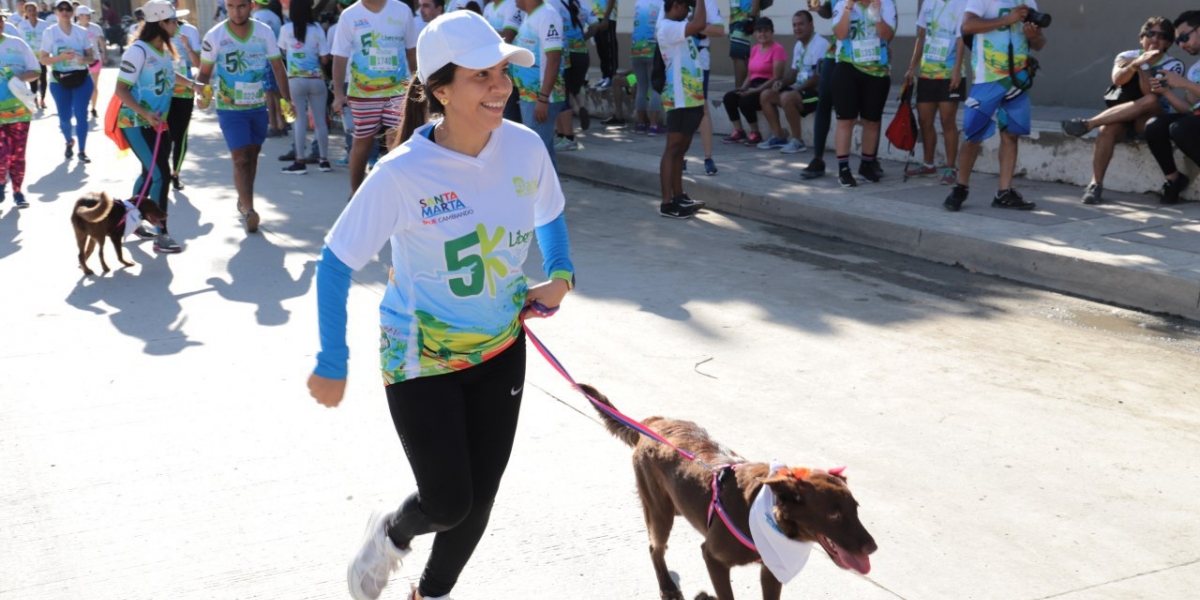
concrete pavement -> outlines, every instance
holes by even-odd
[[[666,414],[696,420],[744,455],[821,466],[845,463],[866,523],[881,544],[869,579],[840,572],[818,553],[783,598],[1077,600],[1186,599],[1200,584],[1195,497],[1199,497],[1195,338],[1171,321],[1145,318],[906,258],[797,234],[793,229],[713,212],[686,224],[653,217],[654,198],[567,181],[568,217],[581,285],[566,311],[534,326],[578,378],[598,385],[632,416]],[[187,250],[175,256],[154,255],[145,241],[127,246],[137,266],[90,279],[80,276],[67,215],[80,190],[128,191],[139,167],[133,158],[118,160],[103,139],[88,143],[94,164],[64,163],[53,115],[36,122],[30,142],[29,210],[0,205],[0,276],[6,295],[0,323],[0,563],[0,600],[345,598],[344,570],[370,509],[397,502],[413,485],[382,398],[375,360],[377,306],[388,268],[378,261],[356,274],[350,297],[351,372],[347,401],[335,411],[316,407],[302,389],[317,345],[313,268],[325,232],[345,204],[346,172],[280,175],[286,140],[270,140],[258,169],[262,234],[247,237],[236,216],[227,155],[211,112],[195,120],[184,193],[173,193],[172,232]],[[657,598],[626,448],[603,431],[587,407],[539,358],[531,354],[521,432],[490,529],[454,594],[459,599]],[[710,587],[691,528],[678,524],[668,559],[689,597]],[[755,569],[739,569],[733,577],[739,598],[758,597]],[[1085,318],[1128,325],[1121,335],[1070,324]],[[402,599],[402,582],[383,598]]]
[[[989,207],[998,177],[979,173],[972,177],[972,194],[960,213],[945,212],[941,204],[951,189],[938,185],[936,179],[917,179],[902,183],[903,162],[883,161],[887,175],[880,184],[865,183],[854,189],[840,188],[836,180],[836,161],[831,151],[826,153],[827,177],[805,182],[798,175],[812,153],[791,155],[717,142],[714,156],[720,171],[716,177],[704,177],[698,138],[692,144],[685,187],[693,198],[706,201],[714,210],[881,248],[1105,302],[1200,320],[1200,203],[1160,206],[1155,196],[1106,191],[1104,204],[1090,207],[1079,202],[1080,187],[1018,178],[1015,185],[1027,199],[1038,202],[1033,212],[1005,211]],[[562,174],[643,193],[659,194],[658,172],[664,139],[633,134],[631,127],[611,128],[595,125],[580,138],[584,151],[558,153]],[[985,151],[979,160],[994,167],[994,153]],[[1114,162],[1113,172],[1127,167]]]

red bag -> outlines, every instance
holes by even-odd
[[[105,114],[105,134],[117,145],[119,152],[129,151],[130,147],[122,131],[117,124],[119,111],[122,105],[121,100],[114,94],[111,98]]]
[[[918,127],[911,104],[912,82],[910,81],[903,86],[899,105],[896,114],[886,130],[886,137],[894,147],[912,153],[915,149],[917,141]]]

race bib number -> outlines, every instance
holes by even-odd
[[[925,62],[936,64],[944,64],[947,60],[950,49],[951,39],[940,37],[934,37],[927,39],[923,56]]]
[[[369,59],[369,68],[373,71],[389,71],[396,70],[399,66],[399,54],[397,48],[370,47],[368,55]]]
[[[263,99],[263,89],[262,82],[235,82],[234,101],[235,105],[253,105],[262,103]]]
[[[852,43],[852,54],[854,62],[859,64],[879,62],[881,58],[881,41],[877,38],[861,40],[854,40]]]

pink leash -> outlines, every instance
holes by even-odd
[[[757,554],[757,549],[750,537],[741,532],[732,522],[719,498],[721,476],[737,468],[737,464],[712,466],[706,463],[691,453],[675,445],[640,422],[603,403],[583,390],[560,362],[530,329],[527,318],[531,312],[540,317],[548,317],[557,312],[558,308],[549,309],[535,300],[522,314],[522,325],[528,339],[538,351],[554,369],[597,408],[614,419],[637,432],[671,448],[689,460],[713,472],[712,485],[712,498],[708,511],[708,524],[710,528],[714,513],[718,516],[733,536],[746,547]]]
[[[151,168],[147,169],[147,175],[143,187],[134,204],[140,211],[140,206],[146,195],[152,180],[153,174],[153,167],[156,162],[157,153],[158,153],[165,128],[165,124],[161,120],[156,128],[157,134],[154,150],[151,156]],[[117,224],[116,228],[123,226],[127,218],[128,212],[126,213]]]

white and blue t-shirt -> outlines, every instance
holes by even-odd
[[[50,27],[51,22],[43,19],[39,19],[36,25],[31,25],[27,19],[22,19],[17,22],[16,27],[19,31],[20,35],[35,52],[41,49],[42,45],[42,39],[44,32]]]
[[[0,72],[4,73],[0,77],[0,124],[32,121],[33,114],[22,102],[13,95],[8,86],[8,82],[12,77],[30,72],[36,72],[40,70],[40,64],[30,48],[21,37],[10,36],[6,34],[0,42]]]
[[[961,35],[961,28],[967,0],[927,0],[922,6],[917,19],[917,27],[924,29],[926,34],[920,62],[919,77],[925,79],[950,79],[953,75],[953,68],[957,59],[957,43]]]
[[[548,51],[564,51],[563,24],[556,10],[542,3],[531,13],[524,15],[513,44],[528,50],[533,54],[535,61],[531,67],[523,67],[510,62],[510,72],[519,92],[521,102],[538,102],[537,94],[543,89],[542,84]],[[548,102],[562,102],[565,98],[565,86],[561,76],[565,63],[560,59],[559,72],[554,75],[556,79]]]
[[[664,18],[659,20],[656,33],[660,52],[664,58],[666,80],[662,95],[662,102],[665,110],[669,110],[704,106],[705,100],[703,85],[703,71],[698,62],[699,52],[694,38],[686,35],[687,21],[676,21]]]
[[[278,43],[285,56],[287,65],[287,73],[289,78],[323,78],[323,73],[320,62],[320,57],[330,55],[330,47],[324,31],[319,25],[309,23],[307,29],[304,43],[297,40],[294,34],[294,23],[287,23],[282,27]]]
[[[176,65],[177,72],[185,78],[193,79],[192,68],[200,66],[192,63],[190,55],[187,51],[187,47],[198,54],[202,44],[202,39],[197,28],[189,23],[181,21],[171,41],[175,47],[178,58]],[[194,98],[194,93],[191,85],[176,83],[173,93],[173,97],[182,98]]]
[[[830,47],[829,42],[822,36],[814,34],[807,45],[797,39],[793,52],[791,68],[797,72],[796,83],[798,87],[818,72],[817,66],[827,53]]]
[[[202,63],[213,65],[216,79],[216,106],[218,110],[247,110],[264,108],[266,104],[263,85],[267,70],[272,68],[270,61],[280,57],[277,41],[269,26],[250,18],[251,29],[246,38],[239,38],[230,30],[228,21],[223,21],[208,32],[203,41],[200,56]]]
[[[660,0],[636,0],[634,10],[633,29],[631,37],[631,58],[638,58],[652,57],[657,44],[655,36],[656,26],[664,3]]]
[[[85,29],[72,24],[69,31],[64,31],[56,22],[53,27],[49,27],[43,33],[41,39],[41,50],[53,57],[60,55],[68,51],[74,51],[74,58],[57,62],[49,66],[52,71],[60,72],[86,70],[90,61],[85,57],[85,53],[93,47]]]
[[[534,229],[558,219],[566,203],[554,167],[541,139],[525,127],[504,120],[476,158],[454,152],[425,137],[433,122],[417,130],[409,140],[383,158],[371,171],[325,239],[327,247],[347,266],[356,271],[371,261],[390,238],[393,268],[381,305],[381,365],[385,384],[453,372],[475,366],[507,349],[518,339],[521,329],[519,317],[529,287],[522,268],[532,242]]]
[[[274,12],[269,9],[260,9],[252,12],[251,18],[265,24],[269,27],[274,35],[278,38],[280,32],[283,24],[280,18]]]
[[[837,61],[851,63],[859,71],[873,76],[882,77],[889,75],[889,52],[888,43],[879,36],[877,25],[881,22],[886,23],[894,30],[897,25],[897,10],[892,0],[881,0],[881,6],[878,17],[874,16],[868,8],[857,2],[852,4],[848,37],[837,42]],[[832,23],[839,23],[846,10],[846,3],[838,1],[834,3],[832,18]]]
[[[372,12],[359,1],[346,9],[339,18],[339,25],[332,43],[332,55],[348,58],[350,78],[348,96],[355,98],[391,98],[406,93],[410,76],[407,55],[408,49],[415,48],[417,40],[416,24],[410,8],[397,0],[389,0],[379,13]]]
[[[174,88],[175,72],[174,60],[170,53],[158,50],[146,42],[137,40],[123,54],[118,74],[118,81],[129,85],[131,93],[141,107],[151,113],[165,119],[169,111]],[[149,123],[129,107],[123,105],[118,114],[118,126],[122,128],[149,126]]]

